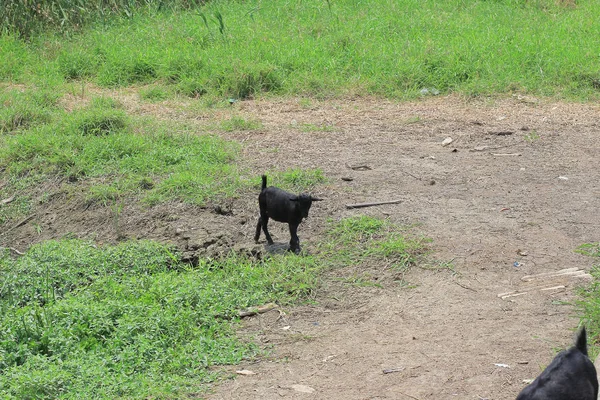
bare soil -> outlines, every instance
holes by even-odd
[[[589,270],[594,260],[573,251],[582,243],[598,241],[600,106],[558,103],[517,96],[505,99],[468,99],[453,96],[431,98],[412,103],[398,103],[377,99],[312,100],[292,99],[249,101],[206,115],[181,112],[168,102],[159,105],[129,104],[130,111],[192,121],[200,125],[234,113],[263,122],[261,131],[222,133],[224,137],[243,142],[243,163],[258,179],[262,171],[292,168],[321,168],[330,180],[315,193],[327,199],[314,205],[309,219],[300,226],[299,237],[309,252],[325,227],[325,220],[363,214],[387,218],[431,238],[432,257],[439,262],[414,268],[399,279],[385,265],[352,266],[329,272],[311,304],[246,319],[240,335],[258,341],[271,350],[264,358],[226,370],[250,369],[255,375],[241,376],[214,387],[209,399],[277,399],[281,398],[354,399],[514,399],[527,380],[536,377],[558,349],[569,346],[579,320],[573,303],[577,287],[588,280],[566,276],[524,282],[523,276],[576,267]],[[121,237],[151,238],[176,243],[192,257],[211,255],[233,247],[245,251],[263,251],[252,244],[257,211],[254,192],[228,203],[234,215],[220,215],[211,209],[167,203],[150,209],[127,203],[118,220],[108,207],[90,206],[56,182],[57,194],[39,208],[33,221],[7,232],[0,241],[21,250],[37,241],[69,234],[109,242]],[[347,203],[401,199],[401,204],[346,210]],[[285,244],[289,239],[286,227],[273,223],[271,231],[276,241]],[[525,294],[504,298],[497,295],[513,291]],[[371,169],[353,170],[355,165],[366,165]],[[449,136],[454,141],[446,146],[441,143]],[[365,281],[379,283],[375,286],[362,285]]]

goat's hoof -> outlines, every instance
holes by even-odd
[[[287,251],[292,252],[297,255],[300,254],[301,251],[300,248],[291,248],[291,247],[287,249],[289,250]]]

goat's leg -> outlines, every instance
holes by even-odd
[[[264,215],[265,216],[261,216],[260,221],[262,224],[262,228],[265,234],[266,239],[268,244],[271,245],[273,244],[273,241],[271,236],[268,231],[267,225],[269,220],[268,216]]]
[[[256,231],[254,239],[256,243],[258,243],[262,227],[262,217],[259,216],[258,222],[257,224]]]
[[[298,225],[296,224],[289,224],[289,228],[291,237],[290,242],[290,246],[289,250],[294,252],[295,254],[299,254],[300,250],[299,239],[297,235],[297,231]]]

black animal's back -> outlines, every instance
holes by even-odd
[[[287,198],[292,199],[297,197],[296,195],[292,194],[281,189],[276,187],[270,186],[267,191],[262,191],[259,197],[259,203],[262,201],[264,205],[269,204],[276,203],[275,199]],[[289,209],[282,207],[268,207],[264,209],[268,217],[278,222],[289,222]]]
[[[585,327],[579,333],[574,346],[567,350],[562,351],[554,358],[550,364],[532,383],[522,390],[516,400],[597,400],[598,392],[598,382],[595,368],[592,362],[587,356],[587,343]]]

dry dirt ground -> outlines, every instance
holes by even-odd
[[[291,99],[239,102],[233,110],[223,110],[206,117],[163,105],[162,116],[201,123],[233,113],[261,121],[264,126],[260,131],[223,133],[223,137],[243,142],[243,163],[258,177],[262,171],[296,168],[321,168],[330,181],[316,191],[327,200],[314,205],[309,219],[300,227],[299,236],[309,252],[323,230],[327,219],[364,214],[385,218],[402,225],[416,225],[414,230],[430,238],[436,268],[414,268],[402,278],[410,285],[398,284],[383,265],[353,266],[329,273],[313,304],[286,309],[284,317],[275,311],[248,319],[239,333],[272,348],[268,357],[227,370],[251,369],[255,375],[241,376],[214,387],[208,399],[513,399],[524,386],[523,380],[536,377],[558,349],[570,345],[579,320],[573,304],[576,287],[588,279],[569,275],[523,282],[524,276],[575,268],[589,270],[594,260],[573,251],[582,243],[598,241],[600,108],[594,105],[555,103],[520,97],[467,100],[455,96],[430,98],[414,103],[396,103],[378,99],[313,100]],[[130,204],[121,212],[120,235],[174,241],[188,251],[200,248],[208,252],[237,245],[251,247],[256,215],[256,195],[234,200],[230,217],[189,206],[165,205],[144,211]],[[113,241],[116,232],[106,208],[87,208],[63,194],[51,201],[35,216],[42,233],[34,233],[28,223],[7,235],[10,245],[23,248],[30,242],[71,232],[80,237],[95,235],[97,240]],[[347,211],[345,203],[399,199],[402,203]],[[289,236],[283,226],[271,225],[275,241],[286,242]],[[382,287],[351,285],[353,277],[380,281]],[[136,105],[130,105],[130,112],[156,113],[156,106]],[[503,298],[497,295],[515,291],[520,295]],[[366,165],[371,169],[353,170],[355,165]],[[441,144],[448,136],[454,140],[448,145]]]

